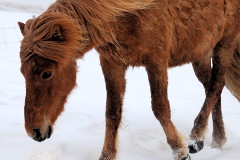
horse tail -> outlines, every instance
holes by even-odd
[[[235,49],[234,53],[233,58],[230,65],[226,71],[225,76],[225,85],[230,91],[237,99],[240,103],[240,46],[239,46]]]

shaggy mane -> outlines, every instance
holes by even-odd
[[[116,29],[114,25],[118,21],[118,17],[124,16],[128,13],[138,15],[137,11],[148,8],[152,3],[153,5],[155,0],[59,0],[51,6],[50,6],[49,10],[57,11],[62,12],[69,15],[73,18],[77,20],[79,24],[84,24],[91,37],[91,40],[99,44],[103,44],[107,41],[108,42],[117,42],[114,35],[113,30]]]
[[[73,58],[74,53],[79,49],[78,43],[81,37],[76,33],[77,29],[75,23],[67,16],[63,14],[56,12],[51,12],[49,13],[43,13],[45,14],[36,18],[37,19],[27,21],[25,28],[25,34],[24,38],[21,43],[21,50],[20,55],[22,63],[23,62],[27,61],[33,54],[37,54],[38,56],[53,60],[57,62],[65,63],[64,62],[66,59]]]
[[[126,15],[126,13],[137,14],[138,10],[146,9],[149,6],[154,3],[154,0],[80,0],[58,0],[53,4],[41,15],[35,19],[29,21],[26,25],[26,34],[22,42],[20,58],[21,57],[22,62],[26,61],[34,54],[59,62],[66,62],[69,58],[73,57],[76,52],[83,51],[85,46],[80,46],[80,44],[86,44],[90,39],[95,44],[105,44],[106,42],[117,43],[113,30],[115,29],[118,17]],[[56,40],[55,35],[61,36],[64,40]]]

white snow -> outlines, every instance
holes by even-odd
[[[55,0],[0,0],[0,9],[2,10],[9,11],[20,11],[29,12],[40,13],[44,11],[51,3],[55,2]]]
[[[68,102],[65,106],[65,112],[58,118],[52,138],[41,143],[36,142],[27,136],[24,127],[24,119],[23,115],[25,92],[25,84],[24,79],[19,70],[20,66],[19,51],[20,41],[22,37],[17,26],[18,21],[25,21],[30,18],[36,12],[35,8],[46,8],[54,0],[0,0],[0,110],[0,160],[97,160],[100,154],[103,143],[105,126],[105,102],[106,94],[104,81],[99,62],[98,54],[93,50],[86,54],[84,60],[78,60],[79,71],[77,81],[78,85],[69,98]],[[149,86],[146,73],[144,68],[129,68],[127,75],[127,86],[124,104],[124,116],[119,138],[119,152],[118,156],[119,160],[172,160],[172,152],[166,141],[164,133],[161,126],[154,116],[151,110]],[[200,110],[205,97],[203,88],[196,78],[190,64],[184,66],[169,70],[169,97],[171,105],[173,122],[185,138],[187,142],[195,118]],[[222,102],[224,119],[228,141],[225,145],[222,150],[214,149],[210,148],[212,129],[212,123],[210,119],[205,142],[205,148],[200,152],[191,156],[193,160],[235,160],[240,159],[239,151],[240,137],[240,109],[239,102],[230,94],[228,90],[224,89],[222,96]]]

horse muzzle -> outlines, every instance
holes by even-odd
[[[52,134],[53,130],[52,126],[48,126],[46,130],[47,131],[42,131],[41,129],[37,128],[33,129],[33,133],[32,138],[37,141],[40,142],[41,142],[47,139],[48,138],[50,138]]]

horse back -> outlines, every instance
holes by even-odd
[[[144,65],[153,60],[161,62],[167,62],[169,67],[175,66],[191,62],[196,62],[208,55],[208,54],[221,39],[226,29],[230,19],[235,16],[229,17],[229,13],[234,15],[238,14],[237,11],[238,8],[232,6],[240,3],[235,0],[230,1],[218,0],[182,0],[178,1],[170,0],[165,1],[159,0],[159,2],[148,9],[138,11],[138,14],[129,14],[119,19],[118,26],[116,30],[116,34],[120,47],[117,47],[113,45],[100,46],[98,49],[103,55],[112,56],[116,60],[122,61],[131,65]],[[230,7],[226,8],[226,1]]]

